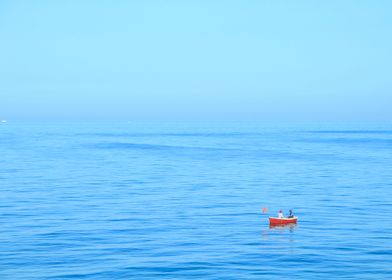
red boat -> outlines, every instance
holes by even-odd
[[[269,217],[270,225],[280,225],[293,224],[297,223],[297,217],[289,218],[281,218]]]

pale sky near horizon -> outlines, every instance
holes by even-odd
[[[14,1],[0,0],[0,119],[17,120],[204,120],[325,121],[390,121],[392,116],[392,1],[230,1],[226,0],[172,1],[92,1]]]

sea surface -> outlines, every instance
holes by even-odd
[[[191,122],[131,122],[37,123],[7,122],[0,125],[0,279],[275,279],[392,279],[392,126],[369,124],[283,124]],[[276,216],[280,208],[287,214],[291,208],[299,219],[297,226],[283,227],[269,227],[268,216]],[[265,206],[267,214],[261,213]]]

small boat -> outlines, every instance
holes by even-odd
[[[269,217],[270,226],[271,225],[280,225],[293,224],[297,223],[297,217],[289,218],[283,218]]]

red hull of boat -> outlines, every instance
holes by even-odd
[[[297,217],[291,218],[277,218],[269,217],[270,225],[280,225],[293,224],[297,223]]]

